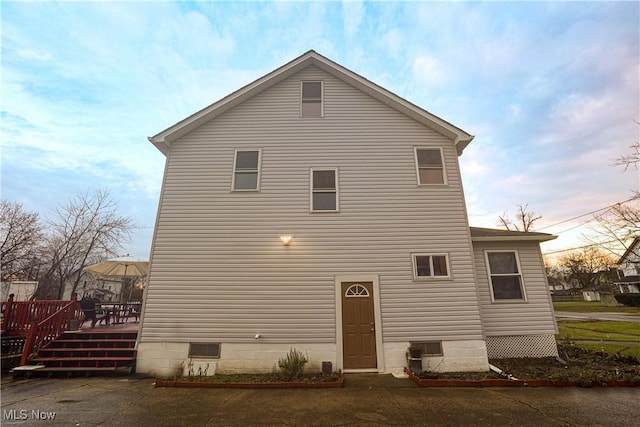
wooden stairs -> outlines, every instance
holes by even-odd
[[[112,372],[135,373],[136,354],[135,345],[138,331],[124,330],[103,330],[90,330],[66,331],[58,338],[50,342],[38,351],[37,356],[29,358],[29,364],[44,366],[27,372],[31,375],[62,373],[69,375],[74,373],[88,375],[93,373]]]

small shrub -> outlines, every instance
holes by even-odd
[[[576,381],[577,385],[584,388],[589,388],[601,383],[602,381],[598,372],[589,369],[585,369],[581,371]]]
[[[280,369],[280,375],[284,381],[293,381],[301,378],[304,370],[304,366],[309,362],[307,356],[300,351],[296,349],[291,348],[288,354],[284,357],[279,359],[278,366]]]
[[[617,301],[622,304],[626,306],[635,307],[640,307],[640,293],[633,293],[631,294],[618,294],[614,296]]]

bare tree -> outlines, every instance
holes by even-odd
[[[1,245],[0,249],[1,261],[1,280],[9,280],[13,278],[36,280],[40,259],[40,252],[43,234],[42,227],[37,213],[26,212],[21,203],[0,200],[0,235]]]
[[[614,160],[614,165],[619,166],[623,166],[625,171],[631,166],[633,166],[637,169],[640,162],[640,142],[636,142],[630,145],[630,154],[623,155]],[[640,122],[633,120],[636,124],[640,125]]]
[[[590,231],[588,235],[583,236],[583,240],[592,245],[596,245],[614,255],[618,256],[623,252],[629,249],[633,241],[634,237],[640,237],[640,195],[635,195],[632,199],[614,205],[605,211],[594,216],[595,224],[589,227]]]
[[[76,291],[82,276],[82,270],[85,266],[116,254],[122,247],[123,241],[128,241],[134,226],[131,219],[118,215],[116,203],[111,199],[108,191],[98,190],[92,193],[83,193],[76,196],[65,205],[56,209],[54,216],[48,222],[50,231],[45,248],[47,269],[41,279],[38,292],[41,297],[48,295],[57,295],[58,299],[62,298],[65,288],[65,282],[73,277],[72,293]]]
[[[560,258],[558,265],[565,275],[565,280],[583,288],[599,285],[608,285],[608,276],[610,272],[615,266],[615,257],[612,255],[596,247],[590,246],[580,250],[571,252]]]
[[[528,210],[528,204],[523,205],[517,205],[518,209],[515,220],[512,220],[508,217],[506,211],[501,217],[500,215],[498,225],[503,227],[508,230],[515,231],[520,231],[527,232],[531,231],[535,222],[542,218],[542,216],[534,212]]]

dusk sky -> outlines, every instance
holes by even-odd
[[[496,228],[499,214],[513,214],[521,203],[543,216],[536,228],[559,235],[557,240],[542,244],[543,251],[554,251],[584,245],[580,238],[591,216],[580,216],[628,199],[640,186],[639,171],[613,166],[614,159],[629,152],[629,145],[640,140],[640,2],[276,2],[1,2],[1,198],[23,203],[24,210],[38,212],[43,219],[79,192],[108,189],[122,212],[140,226],[122,252],[148,259],[166,158],[146,139],[311,49],[321,54],[476,136],[460,159],[470,224]],[[576,220],[549,226],[579,216]]]

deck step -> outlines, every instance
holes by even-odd
[[[44,366],[32,374],[37,375],[44,373],[61,372],[74,373],[83,372],[87,373],[105,371],[131,371],[135,370],[136,356],[135,344],[137,337],[137,332],[87,331],[67,331],[59,338],[50,342],[38,352],[38,356],[31,359],[29,363],[36,363]]]
[[[89,372],[111,371],[116,371],[126,369],[130,367],[46,367],[41,369],[36,372],[84,372],[91,371]]]

